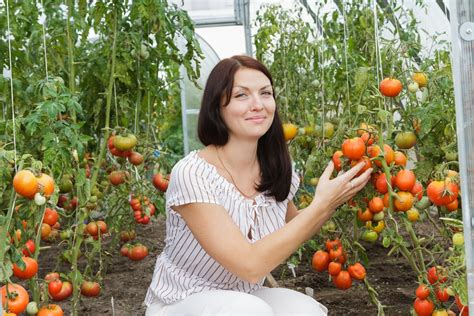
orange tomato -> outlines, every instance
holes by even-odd
[[[379,89],[382,95],[389,97],[396,97],[401,91],[403,87],[402,83],[398,79],[386,78],[382,80],[379,86]]]
[[[47,239],[50,235],[52,230],[50,225],[46,223],[42,223],[41,228],[41,237],[43,240]]]
[[[46,174],[42,173],[40,177],[38,179],[37,177],[39,193],[40,192],[46,197],[50,197],[54,191],[54,183],[55,185],[53,178]]]
[[[373,214],[367,207],[363,212],[362,209],[359,209],[357,213],[357,216],[360,221],[365,222],[372,220],[373,216]]]
[[[458,199],[455,200],[450,203],[446,204],[446,206],[445,206],[449,212],[453,212],[457,210],[459,205]]]
[[[369,209],[372,213],[378,213],[382,211],[383,211],[384,208],[383,199],[379,197],[374,197],[369,201],[368,205]]]
[[[342,145],[342,151],[344,156],[352,160],[357,160],[361,159],[364,154],[365,154],[366,148],[364,141],[360,137],[356,137],[354,138],[345,140]]]
[[[402,166],[406,166],[407,162],[407,158],[403,153],[399,151],[395,151],[394,154],[394,159],[395,165]]]
[[[28,170],[22,170],[17,172],[13,180],[13,186],[16,193],[24,197],[29,199],[33,199],[34,195],[38,192],[38,180],[32,172]]]
[[[395,155],[393,150],[389,145],[385,144],[384,145],[384,157],[386,162],[390,167],[390,165],[395,159]],[[374,158],[379,156],[380,154],[381,156],[381,150],[379,146],[378,145],[374,145],[369,147],[368,147],[367,151],[370,158]],[[382,164],[380,160],[374,160],[374,162],[378,167],[382,167]]]
[[[405,169],[399,171],[395,177],[395,183],[396,187],[400,189],[402,191],[411,191],[416,182],[416,177],[413,171]]]
[[[60,306],[56,304],[49,304],[46,306],[41,307],[37,315],[38,316],[62,316],[65,314],[64,313]]]
[[[8,291],[11,296],[7,296],[7,292],[6,285],[2,286],[0,290],[2,298],[2,306],[6,306],[8,300],[8,310],[13,313],[19,314],[25,311],[27,306],[29,302],[29,296],[27,292],[22,285],[10,283],[8,286]]]
[[[409,192],[401,191],[397,193],[397,198],[394,199],[394,203],[395,211],[400,211],[404,212],[412,208],[414,202],[414,198],[412,194]]]

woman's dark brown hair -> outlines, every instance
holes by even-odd
[[[270,73],[264,65],[254,58],[247,56],[232,56],[234,57],[224,59],[217,64],[211,72],[208,79],[204,90],[198,122],[198,135],[201,142],[205,145],[211,145],[222,146],[226,144],[229,138],[228,130],[221,116],[220,109],[222,100],[226,100],[224,106],[229,104],[233,87],[235,74],[240,68],[248,68],[258,70],[267,76],[273,87],[273,81]],[[268,131],[259,139],[258,144],[257,152],[261,173],[261,183],[256,189],[260,192],[268,192],[267,196],[274,196],[277,201],[284,201],[288,196],[290,188],[292,175],[291,160],[287,145],[284,138],[282,123],[278,114],[278,110],[276,108],[273,121]]]

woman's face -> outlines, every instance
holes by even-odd
[[[221,115],[228,128],[230,136],[245,139],[257,140],[267,132],[273,121],[276,106],[270,81],[263,73],[257,70],[248,68],[241,68],[235,74],[233,87],[229,104],[221,107]]]

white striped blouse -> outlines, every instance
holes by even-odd
[[[166,193],[166,229],[165,248],[157,259],[152,280],[146,295],[145,302],[147,306],[156,301],[168,304],[181,300],[192,294],[208,290],[221,289],[239,291],[249,293],[262,288],[263,280],[255,284],[244,281],[226,269],[205,252],[193,235],[179,213],[174,211],[170,206],[192,203],[213,203],[222,205],[228,212],[248,241],[252,243],[281,228],[285,223],[288,202],[292,199],[299,186],[299,178],[293,167],[290,192],[286,200],[278,202],[272,197],[267,197],[262,193],[256,196],[255,201],[246,198],[237,190],[233,184],[219,174],[215,166],[198,156],[198,151],[192,151],[174,166],[170,176],[169,186]]]

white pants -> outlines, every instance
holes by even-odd
[[[328,311],[326,307],[315,300],[311,297],[296,291],[284,288],[264,288],[249,294],[235,291],[221,290],[206,291],[194,294],[174,304],[166,305],[160,302],[153,302],[146,310],[146,316],[277,316],[326,316]]]

